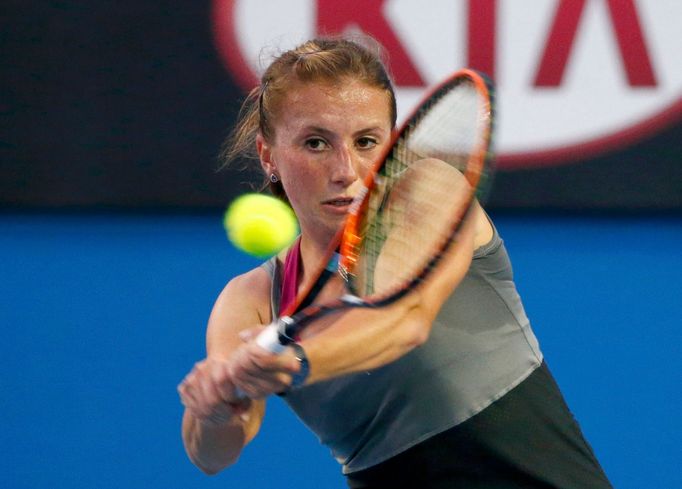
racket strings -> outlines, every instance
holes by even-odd
[[[360,227],[363,240],[358,251],[357,265],[353,273],[352,287],[358,296],[383,296],[392,293],[430,266],[430,261],[449,241],[457,224],[463,217],[479,177],[480,167],[476,160],[480,148],[485,145],[484,128],[488,115],[483,98],[475,88],[466,82],[460,82],[454,87],[449,87],[433,99],[431,104],[422,108],[406,126],[382,168],[368,197],[366,213]]]

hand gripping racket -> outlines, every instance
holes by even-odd
[[[330,245],[328,254],[310,285],[302,287],[295,300],[255,339],[260,346],[274,353],[281,353],[287,345],[293,342],[304,328],[320,317],[348,308],[385,306],[398,300],[427,278],[446,252],[461,228],[473,201],[484,197],[490,184],[492,175],[493,90],[491,82],[484,75],[465,68],[453,74],[435,87],[410,116],[393,138],[392,144],[365,179],[363,188],[355,198],[344,227]],[[317,293],[333,273],[337,273],[344,279],[345,293],[336,299],[323,303],[311,303]]]

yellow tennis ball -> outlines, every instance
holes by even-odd
[[[239,197],[232,202],[225,212],[223,223],[230,241],[239,249],[251,255],[261,258],[269,257],[277,253],[290,244],[298,234],[298,224],[294,213],[290,207],[280,199],[263,194],[249,193]]]

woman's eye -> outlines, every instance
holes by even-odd
[[[363,137],[359,139],[358,138],[357,144],[359,148],[364,149],[370,149],[377,145],[377,142],[375,138],[369,137]]]
[[[324,149],[327,147],[327,143],[322,139],[318,138],[311,138],[305,141],[305,143],[307,148],[308,148],[315,151],[319,151]]]

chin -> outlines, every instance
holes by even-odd
[[[320,231],[326,235],[330,241],[344,225],[345,221],[345,216],[340,218],[320,225],[319,227]]]

